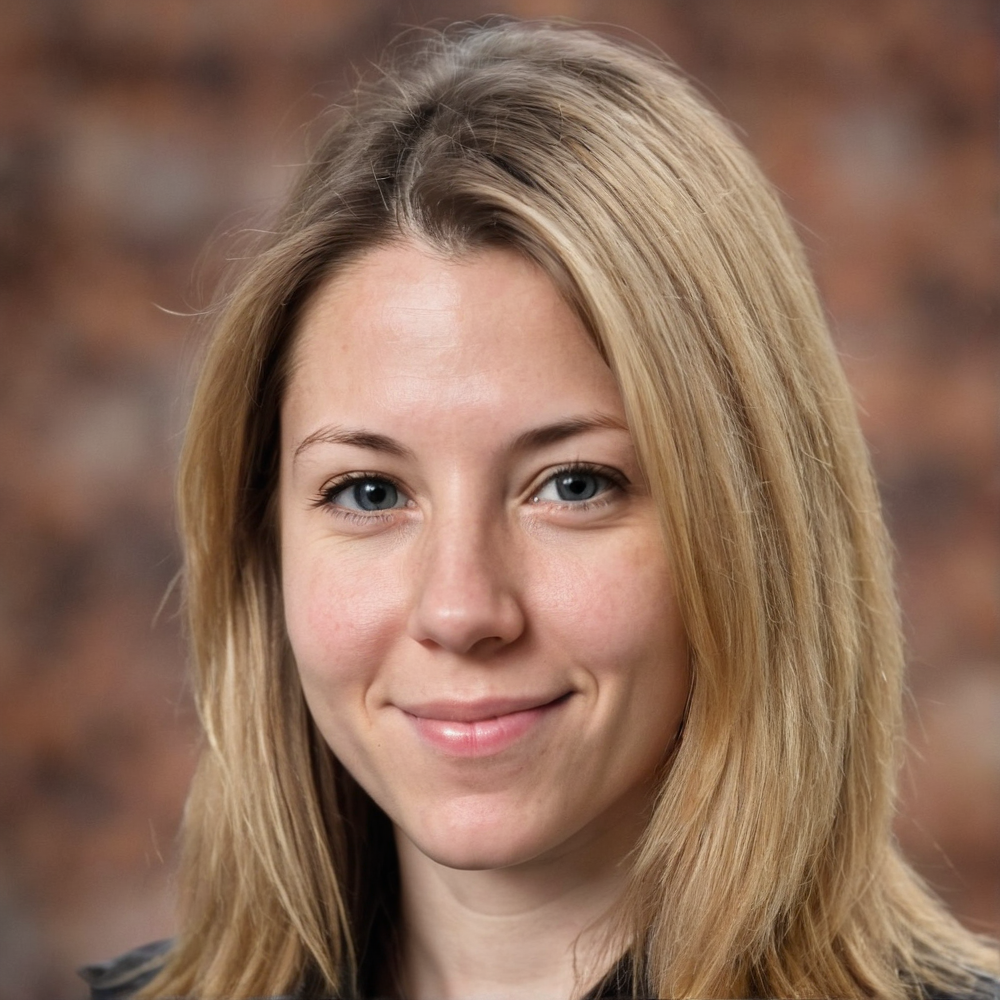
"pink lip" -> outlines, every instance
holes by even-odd
[[[412,721],[420,737],[433,747],[451,756],[464,757],[483,757],[497,754],[508,748],[564,703],[566,696],[560,696],[549,700],[529,699],[493,699],[469,703],[449,702],[435,702],[406,707],[402,710]]]

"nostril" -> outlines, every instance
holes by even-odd
[[[488,592],[465,592],[460,600],[445,600],[442,594],[429,589],[423,592],[416,602],[410,621],[410,635],[422,643],[427,642],[464,655],[475,649],[486,652],[515,641],[524,631],[525,621],[519,602],[513,593],[498,588]]]

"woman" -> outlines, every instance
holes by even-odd
[[[183,458],[180,497],[197,699],[207,738],[185,818],[181,935],[90,973],[96,997],[398,996],[959,997],[992,996],[995,955],[951,920],[897,854],[889,834],[898,754],[902,659],[882,523],[858,425],[796,240],[774,196],[728,130],[661,58],[572,29],[503,23],[433,39],[361,94],[320,145],[271,238],[225,306],[200,379]]]

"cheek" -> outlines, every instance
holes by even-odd
[[[609,535],[579,559],[561,560],[539,576],[543,582],[538,595],[539,606],[546,607],[553,635],[592,671],[607,674],[632,673],[649,664],[652,681],[665,674],[681,674],[680,680],[686,680],[687,666],[686,646],[675,600],[669,564],[658,532],[635,532],[625,538]]]
[[[320,546],[316,552],[302,553],[290,548],[282,559],[284,613],[289,638],[308,699],[313,702],[316,687],[322,685],[325,692],[330,686],[365,680],[373,675],[392,641],[401,611],[400,589],[383,576],[374,579],[369,567],[353,566],[338,553]]]

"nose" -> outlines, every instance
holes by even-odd
[[[408,626],[409,636],[423,644],[431,644],[457,654],[488,654],[513,642],[524,632],[526,620],[518,594],[516,571],[510,564],[512,553],[506,552],[501,533],[467,515],[441,520],[429,528],[415,551],[414,596]]]

